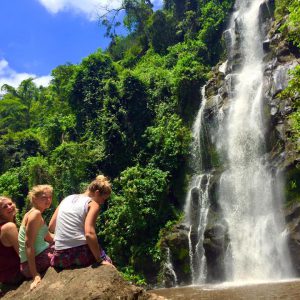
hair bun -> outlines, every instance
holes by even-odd
[[[107,181],[108,181],[108,178],[103,175],[98,175],[96,178],[97,181],[104,181],[102,182]]]

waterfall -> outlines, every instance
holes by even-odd
[[[177,276],[172,263],[171,254],[170,250],[167,246],[166,251],[166,261],[164,265],[164,273],[168,274],[169,279],[172,283],[172,286],[177,286]]]
[[[206,102],[205,93],[205,85],[202,89],[202,102],[193,126],[193,141],[191,149],[192,158],[191,161],[191,167],[193,168],[194,174],[191,181],[186,201],[185,213],[187,225],[190,229],[189,236],[189,242],[190,264],[192,275],[192,283],[197,284],[204,283],[206,278],[206,260],[203,247],[204,231],[206,226],[209,203],[208,191],[210,180],[210,174],[206,174],[204,170],[202,153],[203,155],[203,148],[205,141],[205,128],[203,120],[203,115]]]
[[[275,280],[292,276],[292,269],[287,248],[285,226],[281,209],[282,205],[282,183],[270,164],[265,143],[266,127],[264,118],[266,105],[264,97],[264,53],[263,49],[264,31],[261,27],[260,12],[261,6],[265,0],[237,0],[228,29],[223,33],[227,48],[228,58],[219,68],[219,72],[224,73],[224,84],[218,90],[218,95],[206,97],[205,92],[209,85],[202,87],[202,102],[192,129],[193,133],[193,142],[191,148],[191,165],[193,173],[187,194],[185,208],[186,224],[189,229],[189,243],[190,265],[193,284],[205,283],[209,270],[203,246],[204,236],[208,219],[208,213],[213,201],[210,197],[210,185],[219,181],[217,201],[220,210],[214,213],[221,215],[217,226],[223,230],[223,247],[218,258],[214,263],[221,260],[223,264],[220,269],[228,281],[244,281]],[[222,166],[211,163],[211,147],[215,148]],[[204,120],[207,111],[210,119],[209,125]],[[210,270],[215,270],[210,263]]]
[[[281,279],[290,275],[290,265],[287,256],[283,233],[284,228],[277,201],[280,193],[276,187],[277,183],[276,178],[272,173],[267,161],[264,137],[265,135],[263,85],[263,50],[262,45],[263,37],[259,24],[259,10],[263,0],[255,0],[249,1],[241,0],[236,3],[237,9],[230,24],[235,27],[227,31],[238,33],[239,40],[236,40],[236,34],[231,36],[232,42],[229,57],[233,51],[239,51],[241,58],[241,64],[236,73],[228,74],[227,77],[235,78],[231,85],[233,92],[229,94],[229,111],[224,124],[225,128],[221,143],[226,169],[221,176],[219,190],[219,202],[222,208],[225,219],[228,225],[230,244],[230,261],[226,261],[227,269],[227,278],[234,281],[267,280]]]

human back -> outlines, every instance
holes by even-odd
[[[60,250],[75,247],[86,244],[86,240],[84,228],[85,220],[88,210],[89,202],[93,200],[89,196],[82,194],[74,194],[76,195],[71,195],[62,200],[60,204],[60,208],[58,212],[56,224],[55,235],[54,242],[55,240],[55,249]]]
[[[55,233],[55,249],[51,261],[51,266],[61,269],[65,269],[73,267],[82,267],[90,265],[94,263],[103,264],[110,264],[111,262],[109,258],[104,252],[98,241],[95,228],[97,218],[99,214],[101,206],[111,194],[111,184],[105,176],[101,175],[96,177],[89,185],[85,192],[79,195],[71,195],[62,200],[51,219],[49,226],[50,230]]]

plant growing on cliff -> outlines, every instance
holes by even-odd
[[[290,123],[292,135],[291,134],[291,139],[295,142],[297,146],[297,150],[300,151],[300,96],[300,67],[299,65],[295,67],[295,69],[290,72],[291,78],[289,82],[288,86],[280,95],[283,99],[287,97],[292,99],[293,103],[293,108],[294,112],[289,116]]]

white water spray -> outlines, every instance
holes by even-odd
[[[192,179],[187,197],[185,210],[187,226],[190,228],[189,237],[189,242],[190,264],[192,275],[192,283],[197,284],[204,283],[206,279],[207,268],[206,263],[206,259],[203,246],[204,235],[209,207],[209,196],[208,192],[211,175],[205,173],[203,165],[203,156],[202,158],[205,129],[203,115],[206,102],[205,93],[205,85],[202,89],[202,102],[193,127],[193,142],[191,151],[192,157],[191,163],[194,169],[195,174]]]
[[[236,82],[233,87],[234,91],[230,100],[230,107],[226,127],[227,137],[221,137],[225,140],[224,147],[228,167],[221,177],[219,193],[219,201],[229,228],[231,258],[230,267],[227,271],[227,276],[234,281],[271,280],[283,278],[290,275],[290,265],[285,244],[280,238],[283,228],[279,211],[274,200],[276,196],[274,187],[276,183],[268,167],[264,156],[265,150],[264,138],[265,128],[263,117],[263,58],[262,39],[259,26],[259,8],[264,0],[257,0],[249,1],[241,0],[237,2],[239,9],[234,15],[235,21],[230,24],[238,23],[240,38],[240,50],[243,61],[240,72],[236,74]]]

